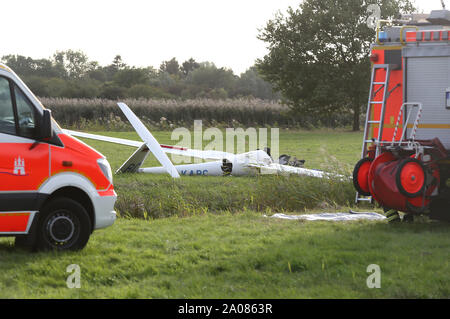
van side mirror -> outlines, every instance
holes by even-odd
[[[44,109],[43,114],[41,118],[39,137],[42,139],[48,139],[52,138],[53,134],[51,119],[51,111],[47,109]]]

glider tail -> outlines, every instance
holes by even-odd
[[[145,159],[148,154],[149,149],[157,159],[171,176],[176,178],[180,177],[178,172],[168,157],[162,149],[159,143],[145,126],[126,104],[119,102],[118,105],[140,137],[144,142],[146,147],[141,146],[122,166],[119,171],[123,172],[123,170],[129,171],[131,170],[126,170],[127,168],[131,169],[132,164],[136,165],[132,167],[132,171],[137,170]],[[126,165],[128,162],[130,165]]]

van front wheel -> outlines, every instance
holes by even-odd
[[[38,233],[38,250],[79,250],[85,247],[89,239],[91,231],[91,221],[84,207],[77,202],[68,198],[57,198],[52,200],[43,207],[39,220]]]

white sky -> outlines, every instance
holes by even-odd
[[[423,10],[424,13],[428,13],[432,11],[433,10],[441,10],[442,8],[441,4],[441,0],[415,0],[416,6],[420,8],[419,9]],[[450,0],[444,0],[445,5],[447,10],[450,10]]]
[[[68,49],[81,50],[86,53],[91,60],[97,61],[102,65],[110,64],[116,54],[120,54],[127,64],[137,66],[151,66],[158,68],[162,61],[176,57],[180,63],[192,57],[198,62],[207,61],[213,62],[219,67],[229,67],[238,75],[254,64],[255,60],[262,57],[267,53],[264,42],[257,39],[258,32],[275,14],[279,10],[284,13],[289,6],[297,7],[302,0],[119,0],[45,0],[33,1],[17,0],[15,1],[3,1],[1,5],[1,19],[4,30],[0,47],[0,56],[7,54],[19,54],[36,58],[49,58],[55,51]],[[432,9],[441,9],[440,0],[416,0],[417,5],[427,13]],[[450,9],[450,0],[445,0],[448,8]]]

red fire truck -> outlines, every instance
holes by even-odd
[[[356,201],[376,201],[386,210],[403,211],[407,215],[429,213],[432,219],[450,220],[450,10],[435,10],[430,14],[411,15],[406,19],[394,21],[379,20],[376,42],[372,44],[370,58],[372,65],[371,83],[366,118],[361,160],[356,164],[353,175],[354,185],[357,191]]]
[[[0,64],[0,236],[16,236],[16,245],[34,249],[78,250],[85,246],[93,230],[106,227],[113,224],[116,216],[114,206],[117,197],[112,182],[111,168],[104,156],[80,141],[63,133],[61,129],[51,117],[51,113],[40,102],[14,72],[5,65]]]

